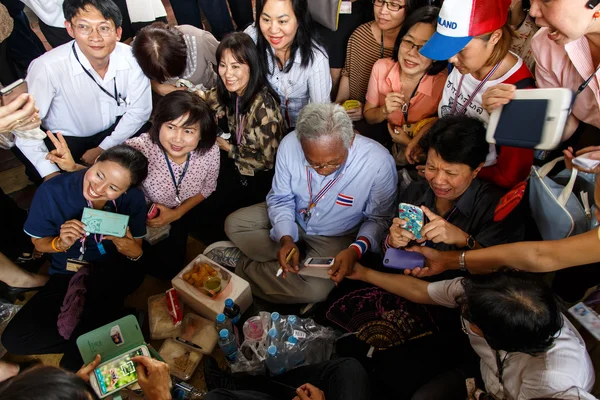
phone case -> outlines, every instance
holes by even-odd
[[[330,267],[318,267],[312,266],[308,267],[304,266],[298,273],[300,275],[313,277],[325,279],[330,279],[330,275],[328,273]]]
[[[388,268],[399,269],[413,269],[418,267],[422,269],[425,263],[425,258],[421,253],[411,252],[394,248],[389,248],[385,253],[383,265]]]
[[[509,103],[495,110],[491,113],[486,135],[486,139],[489,143],[501,145],[542,150],[551,150],[557,147],[561,140],[568,117],[573,96],[573,92],[569,89],[563,88],[551,88],[547,89],[528,89],[516,90],[514,97]]]
[[[28,89],[27,84],[23,79],[20,79],[1,89],[0,90],[0,103],[3,107],[9,104],[19,96],[24,93],[28,93]]]
[[[412,233],[417,239],[421,239],[422,237],[420,232],[424,225],[424,216],[423,212],[419,207],[409,204],[403,203],[399,203],[399,218],[408,222],[404,228],[404,229]]]
[[[84,209],[81,221],[86,225],[85,230],[90,233],[95,234],[109,235],[117,237],[125,237],[127,226],[128,226],[129,216],[121,214],[92,209],[86,207]]]
[[[152,203],[147,214],[147,219],[151,220],[158,216],[159,212],[159,209],[157,208],[155,203]]]

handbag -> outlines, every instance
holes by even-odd
[[[494,221],[499,222],[503,220],[518,206],[525,195],[527,187],[527,181],[522,181],[514,187],[505,195],[501,198],[495,210],[494,215]]]
[[[337,31],[338,27],[339,17],[342,0],[312,0],[307,2],[309,10],[313,19],[320,24],[333,31]]]
[[[563,161],[565,157],[560,157],[540,167],[533,166],[530,178],[530,188],[529,199],[531,211],[541,235],[544,240],[557,240],[586,232],[592,228],[592,215],[588,198],[591,192],[593,200],[593,184],[583,175],[589,175],[580,173],[574,168],[570,171],[565,169],[551,179],[548,175],[558,162]],[[579,192],[580,198],[575,194]],[[577,175],[581,175],[580,180]]]

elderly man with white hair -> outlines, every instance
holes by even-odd
[[[278,151],[272,190],[267,196],[266,202],[238,210],[229,216],[225,224],[225,231],[237,249],[229,248],[222,242],[214,245],[205,252],[219,262],[227,261],[236,268],[236,273],[250,282],[253,294],[265,300],[278,303],[313,303],[324,301],[332,288],[351,272],[355,262],[367,251],[378,251],[395,208],[397,174],[394,160],[387,150],[375,141],[354,133],[351,121],[342,107],[332,104],[309,104],[300,112],[295,132],[288,134],[281,143]],[[308,257],[336,257],[329,271],[330,279],[305,276],[296,274]],[[280,268],[283,272],[282,276],[277,276]]]

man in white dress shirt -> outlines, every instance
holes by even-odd
[[[133,57],[130,46],[120,43],[122,17],[118,7],[110,0],[66,0],[63,5],[67,31],[75,40],[51,50],[32,62],[28,72],[27,80],[29,91],[35,97],[43,127],[53,132],[61,132],[65,138],[75,159],[91,165],[102,151],[121,143],[138,132],[148,120],[152,109],[150,83]],[[15,144],[25,157],[20,157],[28,168],[28,176],[35,182],[42,178],[46,180],[60,172],[58,167],[46,160],[49,141],[18,139]]]

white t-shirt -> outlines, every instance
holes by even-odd
[[[524,353],[509,353],[504,362],[503,385],[499,382],[495,351],[488,344],[484,338],[476,335],[470,329],[469,322],[465,320],[466,327],[470,333],[469,338],[471,345],[480,358],[480,365],[481,373],[487,392],[499,399],[518,400],[557,396],[562,399],[595,399],[588,392],[592,389],[595,379],[594,369],[583,340],[577,331],[563,314],[564,324],[552,347],[543,354],[535,357]],[[428,293],[434,302],[442,306],[453,308],[459,307],[456,299],[464,293],[461,277],[456,279],[432,283],[428,284]],[[507,353],[500,351],[500,356],[503,360]]]
[[[497,79],[487,81],[469,105],[466,111],[465,115],[482,120],[487,125],[490,115],[482,106],[482,96],[488,88],[508,81],[514,83],[510,78],[518,72],[522,75],[526,72],[520,69],[527,69],[521,58],[515,55],[518,59],[515,65],[505,74]],[[455,67],[448,76],[441,100],[438,106],[438,115],[440,118],[451,114],[456,95],[462,75]],[[460,96],[455,112],[461,109],[481,82],[470,74],[464,75],[464,77],[461,87]],[[488,166],[496,164],[497,154],[495,145],[490,145],[490,150],[484,166]]]

